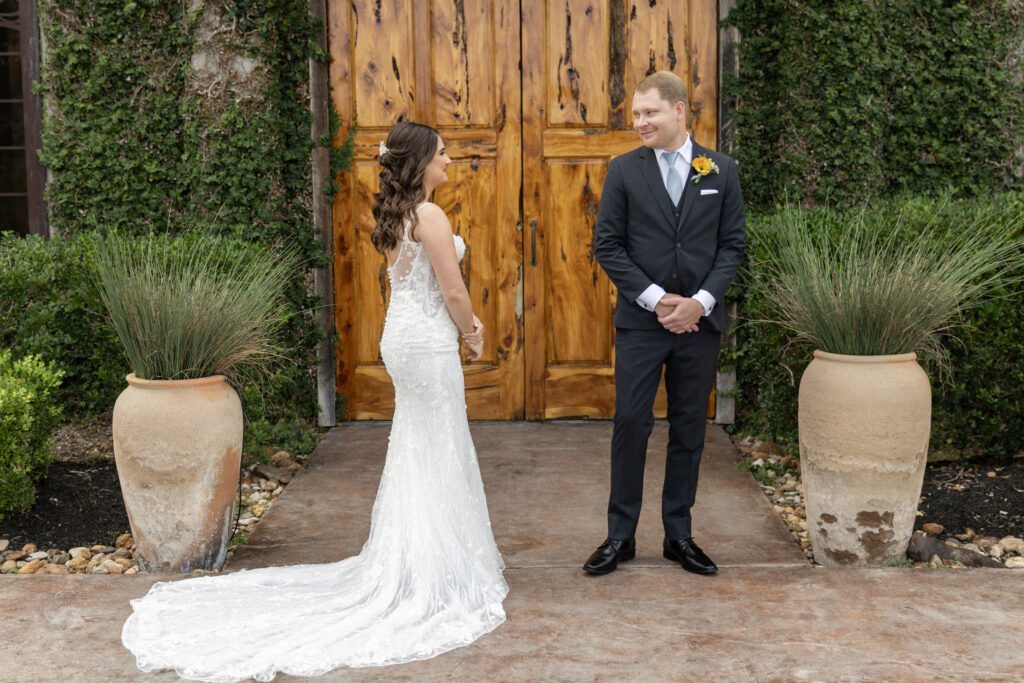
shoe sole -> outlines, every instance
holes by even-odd
[[[585,571],[593,575],[604,575],[613,572],[617,567],[619,562],[625,562],[634,559],[636,555],[635,549],[617,559],[616,563],[607,569],[600,570],[588,568],[585,564],[583,568]]]
[[[699,570],[687,567],[682,562],[677,556],[666,551],[662,553],[664,558],[680,564],[683,569],[689,572],[701,575],[711,575],[717,573],[718,569],[717,566],[709,570]]]

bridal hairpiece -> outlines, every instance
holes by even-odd
[[[389,152],[389,148],[386,145],[383,139],[379,144],[379,157],[383,157]]]

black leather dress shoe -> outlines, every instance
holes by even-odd
[[[670,540],[666,538],[664,542],[664,551],[663,556],[667,559],[679,562],[683,569],[697,574],[708,575],[716,573],[718,568],[697,545],[692,538],[680,540]]]
[[[627,540],[617,540],[609,538],[596,549],[582,568],[592,574],[608,574],[617,568],[618,562],[633,559],[636,554],[634,537]]]

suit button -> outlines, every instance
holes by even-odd
[[[680,242],[676,242],[675,246],[678,248],[681,248],[681,244]]]
[[[676,278],[677,277],[677,273],[673,273],[672,276],[672,278]]]

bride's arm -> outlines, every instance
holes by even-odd
[[[439,285],[448,311],[462,334],[472,334],[474,330],[474,318],[470,298],[461,274],[455,249],[450,222],[440,207],[430,204],[423,207],[419,212],[419,222],[415,230],[415,238],[421,242],[426,250]]]

